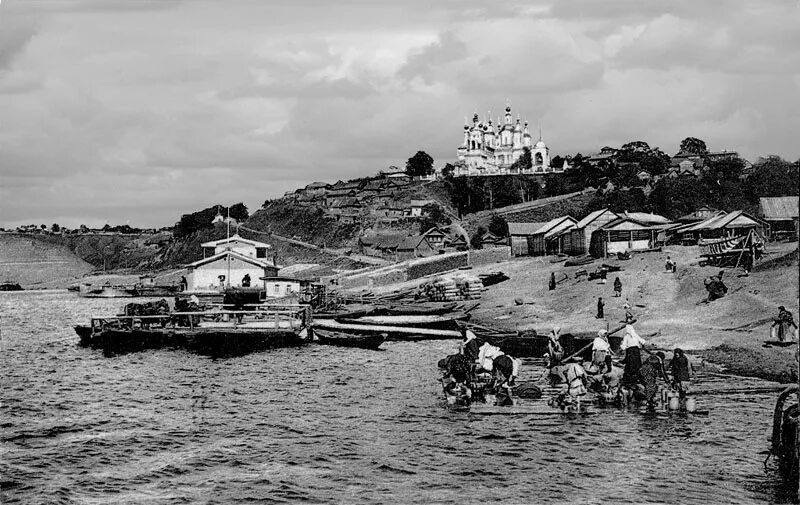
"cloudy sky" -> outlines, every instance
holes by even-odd
[[[400,166],[418,150],[426,150],[440,165],[454,158],[465,116],[501,113],[506,101],[534,126],[541,124],[552,154],[591,153],[603,146],[641,139],[672,154],[684,136],[702,137],[713,150],[736,149],[750,160],[773,153],[795,161],[800,153],[800,0],[695,1],[585,0],[570,1],[376,0],[0,0],[0,227],[26,223],[170,225],[182,214],[217,203],[245,202],[254,211],[265,200],[316,180],[332,181],[371,174],[390,165]]]

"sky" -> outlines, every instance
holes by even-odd
[[[466,115],[500,116],[507,101],[535,133],[539,125],[552,156],[594,152],[640,139],[673,155],[685,136],[702,138],[711,150],[737,150],[750,161],[773,154],[797,161],[800,153],[800,0],[669,0],[434,1],[337,0],[0,0],[0,228],[30,223],[100,226],[106,223],[146,227],[170,226],[183,214],[217,204],[246,203],[253,213],[265,201],[314,181],[330,182],[374,174],[392,165],[400,167],[419,149],[431,154],[437,167],[455,159]]]

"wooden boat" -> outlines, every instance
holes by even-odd
[[[377,350],[381,344],[385,341],[385,336],[380,334],[358,335],[323,330],[316,328],[313,331],[313,333],[321,344],[338,346],[343,347],[351,347]]]
[[[565,261],[565,266],[579,266],[588,264],[593,262],[596,259],[590,255],[585,255],[572,258]]]
[[[360,306],[354,309],[330,312],[322,311],[315,311],[313,315],[315,319],[326,319],[349,318],[358,318],[364,316],[373,314],[376,309],[374,306],[368,305],[370,306]]]
[[[433,303],[424,303],[409,305],[399,305],[379,308],[375,311],[377,315],[402,316],[411,315],[442,315],[454,311],[458,305],[456,302],[442,303]],[[380,313],[385,311],[385,314]]]
[[[386,325],[354,324],[345,323],[334,320],[322,319],[314,321],[314,330],[319,329],[328,330],[352,334],[386,334],[386,340],[393,340],[416,341],[423,340],[448,339],[461,338],[461,332],[457,330],[424,328]]]
[[[469,314],[460,313],[456,314],[443,316],[437,315],[412,315],[390,316],[374,316],[370,315],[357,318],[337,318],[336,321],[347,324],[358,324],[392,326],[403,326],[419,328],[448,329],[458,329],[457,321],[466,321],[470,318]]]
[[[203,354],[218,356],[235,355],[267,348],[302,345],[308,341],[308,325],[311,319],[309,306],[283,305],[263,308],[257,311],[227,311],[221,310],[201,312],[174,312],[167,315],[141,316],[118,316],[92,317],[90,327],[78,326],[74,329],[81,338],[81,345],[99,349],[111,354],[162,348],[183,348]]]
[[[92,331],[92,327],[84,325],[75,325],[74,329],[76,333],[80,338],[80,344],[85,346],[89,345],[91,339]]]
[[[22,291],[23,289],[18,283],[8,282],[3,282],[5,283],[0,283],[0,291]]]
[[[110,298],[131,297],[135,297],[135,291],[132,287],[120,285],[111,285],[93,286],[89,284],[80,284],[78,293],[80,297],[95,298]]]

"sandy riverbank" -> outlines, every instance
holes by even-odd
[[[772,321],[780,304],[798,315],[798,266],[796,254],[778,265],[743,276],[741,270],[725,269],[725,282],[729,289],[727,297],[705,304],[706,293],[702,279],[721,271],[718,267],[700,267],[697,247],[666,247],[663,252],[637,254],[630,260],[607,259],[606,263],[623,267],[620,273],[609,273],[607,284],[574,275],[581,269],[592,271],[604,262],[599,260],[585,266],[567,267],[562,263],[550,263],[551,258],[519,258],[479,268],[474,272],[504,271],[511,280],[488,288],[483,296],[480,307],[473,314],[473,322],[510,329],[532,328],[543,334],[554,326],[560,326],[563,332],[580,332],[617,327],[624,318],[623,304],[629,299],[636,320],[636,327],[641,335],[654,335],[648,340],[656,347],[662,349],[682,348],[697,356],[719,364],[731,373],[767,378],[786,382],[797,379],[796,347],[764,347]],[[797,243],[769,244],[769,258],[784,256],[797,249]],[[668,255],[679,263],[676,273],[667,272],[663,266]],[[618,275],[623,285],[622,297],[613,297],[613,281]],[[605,300],[605,319],[596,319],[598,296]],[[547,289],[551,271],[561,281],[553,292]],[[514,299],[522,299],[524,305],[517,305]]]

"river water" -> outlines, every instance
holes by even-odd
[[[585,418],[505,416],[479,416],[448,411],[441,406],[436,360],[453,350],[456,342],[384,343],[385,351],[372,351],[309,345],[300,349],[275,349],[234,358],[218,359],[167,349],[104,358],[101,352],[77,347],[72,325],[88,323],[88,316],[115,313],[125,300],[82,299],[63,292],[0,293],[0,327],[2,342],[2,444],[0,496],[2,503],[410,503],[785,503],[790,500],[774,472],[763,467],[775,394],[701,396],[698,407],[711,410],[709,417],[651,416],[611,410]],[[523,379],[538,376],[538,370],[523,370]]]

